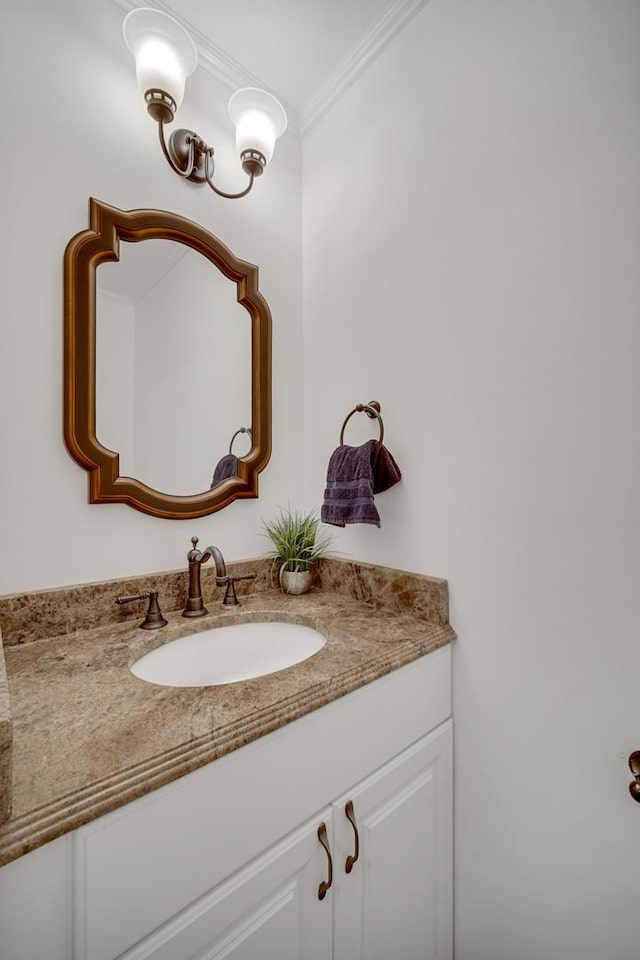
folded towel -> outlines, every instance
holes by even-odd
[[[343,527],[347,524],[366,523],[380,527],[380,518],[374,502],[373,494],[386,490],[401,479],[401,473],[389,451],[379,441],[371,440],[358,447],[340,445],[331,455],[327,472],[327,480],[321,512],[321,522]]]
[[[210,488],[212,489],[224,480],[237,475],[237,457],[232,454],[227,454],[221,458],[215,468]]]
[[[383,444],[377,441],[373,441],[375,448],[372,454],[373,493],[377,494],[385,491],[402,479],[400,470],[395,460],[391,454]]]

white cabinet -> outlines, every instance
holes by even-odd
[[[334,960],[443,960],[452,956],[452,731],[450,721],[429,736],[422,739],[334,803],[334,839],[339,875],[335,891],[334,936]]]
[[[123,960],[213,960],[224,957],[233,960],[407,960],[444,960],[452,957],[451,902],[451,725],[450,721],[403,752],[305,823],[121,956]]]
[[[445,647],[95,821],[0,870],[0,955],[3,960],[32,960],[46,956],[84,960],[223,960],[390,960],[450,960],[452,903],[450,651]],[[46,887],[56,890],[56,912],[44,915],[36,938],[29,899],[13,891],[14,877],[35,896],[45,895],[39,867],[46,862]],[[319,884],[328,880],[329,858],[318,837],[319,824],[325,823],[333,877],[325,898],[318,899]],[[355,853],[355,831],[344,810],[352,802],[360,856],[347,874],[345,860]],[[1,904],[6,895],[14,906],[4,914]]]
[[[68,960],[73,956],[70,923],[72,904],[70,885],[70,866],[71,836],[67,834],[0,868],[0,959],[5,960]]]

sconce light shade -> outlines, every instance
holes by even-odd
[[[265,91],[254,88],[243,88],[234,93],[229,101],[229,114],[236,127],[236,145],[245,169],[252,166],[255,176],[259,174],[272,157],[276,139],[283,134],[287,126],[287,114],[277,99]],[[256,154],[263,158],[259,166],[251,162],[257,159]]]
[[[164,106],[168,112],[163,116],[164,122],[170,121],[183,99],[186,78],[193,73],[197,64],[197,53],[195,45],[189,35],[179,23],[170,16],[152,8],[139,8],[130,12],[123,22],[124,39],[135,60],[138,86],[147,103],[149,111],[153,116],[153,107],[160,109]],[[173,106],[158,94],[165,93],[173,102]],[[151,90],[156,95],[150,96]]]

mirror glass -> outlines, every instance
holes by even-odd
[[[163,239],[148,239],[144,243],[120,241],[120,261],[101,263],[96,271],[96,437],[101,444],[120,455],[120,476],[135,477],[151,488],[177,496],[197,495],[236,473],[235,457],[245,457],[251,446],[252,349],[250,314],[236,299],[237,288],[215,265],[188,246]]]

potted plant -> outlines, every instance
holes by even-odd
[[[272,521],[263,521],[264,531],[273,544],[274,562],[281,559],[279,574],[280,586],[286,594],[304,594],[310,587],[313,573],[312,564],[327,551],[331,537],[318,535],[319,518],[315,510],[305,514],[289,509],[285,510],[281,508],[278,516]]]

